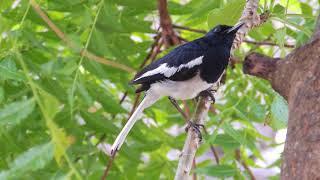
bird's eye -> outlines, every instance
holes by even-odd
[[[214,32],[220,32],[221,30],[221,26],[220,28],[219,26],[215,28]]]

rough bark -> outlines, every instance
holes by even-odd
[[[314,35],[311,42],[301,47],[296,49],[283,59],[275,59],[254,53],[247,56],[244,63],[244,72],[253,75],[269,80],[273,88],[288,101],[289,113],[288,127],[281,171],[281,179],[288,180],[302,180],[309,179],[320,180],[320,103],[320,46],[319,31],[317,30]]]

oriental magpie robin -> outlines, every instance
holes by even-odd
[[[234,26],[218,25],[210,31],[203,37],[179,46],[163,57],[147,66],[142,71],[137,74],[131,82],[133,84],[141,84],[140,88],[137,89],[136,92],[146,91],[146,95],[129,119],[125,126],[120,133],[113,144],[111,153],[114,153],[119,150],[129,132],[145,108],[149,107],[162,97],[167,96],[173,99],[181,99],[179,100],[191,99],[195,97],[200,93],[209,89],[218,81],[226,68],[230,57],[230,52],[236,33],[243,23],[240,23]]]

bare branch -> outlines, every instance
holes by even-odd
[[[77,45],[66,36],[50,19],[46,14],[40,7],[36,2],[35,0],[30,0],[30,3],[36,13],[45,21],[52,31],[54,31],[59,38],[64,42],[65,42],[67,46],[73,49],[77,49],[78,47],[78,45]],[[129,72],[134,72],[136,71],[132,68],[122,64],[118,63],[114,61],[108,60],[102,57],[97,56],[90,52],[84,49],[79,52],[81,52],[80,54],[94,61],[116,68]]]
[[[194,32],[204,34],[208,33],[207,32],[206,30],[195,29],[183,26],[175,25],[173,25],[173,28],[184,30],[191,31],[189,32]]]
[[[240,151],[238,148],[235,152],[235,155],[236,159],[243,167],[248,173],[250,177],[251,180],[256,180],[256,179],[253,173],[249,167],[246,163],[246,162],[241,159],[241,156]]]
[[[270,42],[266,42],[266,41],[259,42],[248,40],[243,40],[243,42],[256,45],[261,46],[265,45],[270,46],[279,46],[278,44]],[[294,48],[295,46],[296,45],[284,44],[284,47],[289,48]]]
[[[215,161],[218,165],[220,163],[219,160],[220,162],[219,157],[219,156],[212,143],[209,143],[210,147],[211,150],[214,156]],[[206,135],[208,135],[208,133],[204,125],[203,129]],[[210,111],[211,111],[211,107],[213,107],[212,105],[209,110]]]
[[[200,144],[200,140],[196,132],[191,128],[190,128],[187,135],[182,153],[179,162],[175,177],[175,180],[184,180],[189,178],[189,175],[192,168],[192,163],[195,156],[196,151]],[[201,96],[198,102],[197,107],[194,116],[192,119],[193,122],[197,124],[203,124],[203,121],[206,116],[209,109],[211,103],[209,97],[203,98]]]
[[[110,158],[107,163],[105,170],[102,177],[101,176],[101,180],[105,180],[106,179],[111,168],[117,152],[116,150],[115,152],[111,154]]]
[[[149,52],[144,60],[140,65],[139,67],[140,69],[144,67],[147,63],[150,58],[152,59],[155,53],[159,53],[159,49],[160,51],[161,45],[160,46],[159,44],[159,43],[161,36],[159,33],[154,37],[154,41],[153,44],[152,44]],[[160,47],[160,48],[159,47],[158,49],[159,45]],[[155,50],[156,49],[158,50]]]
[[[189,131],[182,151],[182,154],[179,161],[178,168],[176,172],[175,180],[181,180],[188,179],[192,165],[192,161],[194,157],[200,142],[198,137],[197,139],[197,134],[193,131]],[[259,0],[247,0],[243,13],[239,21],[244,23],[245,25],[241,27],[238,31],[236,38],[233,44],[233,49],[237,48],[242,42],[245,36],[250,29],[260,24],[261,24],[260,17],[257,13],[258,3],[259,5]],[[200,98],[197,106],[195,114],[193,117],[193,121],[196,123],[202,123],[207,115],[209,109],[211,104],[209,98]]]
[[[276,60],[272,58],[256,53],[249,54],[251,55],[246,56],[245,60],[243,64],[243,71],[244,73],[256,76],[269,80],[271,80],[271,76],[272,77],[276,67]]]
[[[169,47],[169,46],[181,44],[179,39],[175,33],[173,29],[172,22],[167,9],[167,0],[158,0],[158,7],[160,18],[160,25],[162,29],[162,31],[161,32],[165,47]]]
[[[259,0],[247,0],[244,10],[240,19],[239,22],[245,23],[238,31],[236,35],[236,37],[233,44],[232,49],[234,49],[238,48],[243,41],[245,36],[249,31],[251,29],[256,26],[257,26],[264,22],[262,22],[260,21],[260,17],[257,13],[257,9],[259,4]]]

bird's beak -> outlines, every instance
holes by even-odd
[[[232,27],[231,29],[227,30],[227,34],[232,34],[237,32],[244,24],[245,23],[241,22],[237,24]]]

